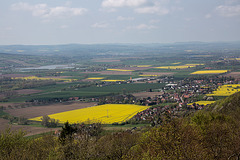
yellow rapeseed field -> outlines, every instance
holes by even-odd
[[[202,71],[196,71],[190,74],[219,74],[228,72],[228,70],[204,70]]]
[[[195,67],[198,65],[205,65],[203,64],[184,64],[186,65],[172,66],[166,66],[156,67],[154,68],[161,69],[183,69]]]
[[[91,77],[86,79],[93,80],[100,80],[105,78],[103,77]]]
[[[207,96],[229,96],[239,91],[240,91],[240,84],[229,84],[227,85],[219,86],[215,92],[214,90],[212,94],[207,94]]]
[[[175,63],[171,63],[174,64],[180,64],[182,62],[177,62]]]
[[[115,82],[126,81],[124,80],[102,80],[100,81],[107,82]]]
[[[111,124],[115,122],[119,122],[117,123],[124,122],[131,118],[139,112],[140,112],[148,108],[150,106],[144,106],[128,104],[104,104],[106,105],[102,105],[91,107],[80,109],[65,112],[49,115],[50,118],[58,119],[61,123],[67,122],[72,123],[82,123],[80,122],[89,123],[100,122],[104,124]],[[36,117],[29,120],[40,121],[42,117]]]
[[[198,102],[193,102],[200,105],[206,105],[211,104],[216,102],[214,101],[196,101]],[[194,103],[190,103],[187,105],[192,105]]]
[[[16,77],[11,79],[15,79],[30,80],[48,80],[61,81],[68,82],[77,81],[77,79],[70,79],[58,78],[54,78],[42,77],[31,76],[27,77]]]
[[[135,70],[131,70],[119,69],[106,69],[109,71],[133,71]]]
[[[240,58],[224,58],[224,60],[238,60],[239,62]]]

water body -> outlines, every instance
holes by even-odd
[[[25,68],[17,68],[21,71],[32,70],[47,70],[62,69],[69,69],[74,68],[73,65],[48,65],[46,66],[35,67]]]

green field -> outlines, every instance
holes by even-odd
[[[133,93],[131,92],[145,91],[149,89],[159,89],[166,85],[165,84],[155,83],[141,83],[139,84],[134,83],[130,84],[117,84],[100,87],[95,86],[77,89],[78,90],[65,90],[67,91],[55,90],[58,89],[62,89],[60,88],[67,85],[62,85],[54,87],[51,86],[51,88],[43,87],[40,89],[46,89],[43,93],[34,94],[30,96],[26,96],[15,98],[10,99],[9,101],[12,102],[20,102],[26,100],[37,99],[41,99],[60,98],[79,97],[83,98],[96,97],[113,94],[118,94],[123,92],[123,88],[126,92]]]

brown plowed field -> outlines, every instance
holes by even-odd
[[[8,122],[10,121],[0,118],[0,132],[5,129],[8,125]]]
[[[127,67],[123,68],[119,68],[119,69],[128,70],[135,70],[136,71],[141,70],[145,70],[153,68],[154,67]]]
[[[41,92],[41,90],[29,89],[23,89],[21,90],[16,90],[17,94],[32,94]]]
[[[47,115],[54,114],[56,113],[68,111],[78,109],[94,106],[96,104],[93,102],[87,103],[81,102],[77,102],[75,103],[71,103],[67,104],[62,103],[54,104],[43,106],[37,106],[29,107],[25,108],[13,109],[6,110],[6,112],[14,116],[18,117],[22,116],[26,118],[32,118]]]
[[[132,75],[132,72],[130,71],[101,71],[100,74],[103,75]]]
[[[133,93],[132,95],[136,97],[137,98],[141,98],[154,97],[157,95],[161,95],[163,93],[161,92],[140,92],[138,93]]]
[[[0,133],[4,131],[6,128],[10,127],[10,128],[12,131],[17,130],[21,130],[26,132],[26,136],[36,135],[37,134],[53,131],[57,130],[57,128],[50,128],[36,127],[25,125],[13,125],[9,124],[9,121],[4,119],[0,118]]]
[[[0,79],[2,77],[9,77],[13,78],[20,77],[31,77],[35,75],[20,74],[6,74],[4,75],[0,75]],[[42,78],[57,79],[61,78],[62,79],[67,79],[72,77],[70,76],[47,76],[45,77],[40,77]]]
[[[0,103],[0,106],[8,107],[9,106],[19,106],[23,104],[27,104],[25,103],[11,103],[8,102],[4,103]]]
[[[240,77],[240,72],[232,72],[227,74],[224,76],[231,77],[229,76],[239,79]]]
[[[44,77],[41,78],[57,79],[71,79],[71,76],[48,76]]]
[[[7,74],[3,75],[0,75],[0,77],[10,77],[14,78],[19,77],[27,77],[32,76],[34,75],[21,74]]]

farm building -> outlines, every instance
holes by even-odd
[[[148,80],[147,78],[134,78],[136,79],[132,79],[131,81],[136,82]]]

